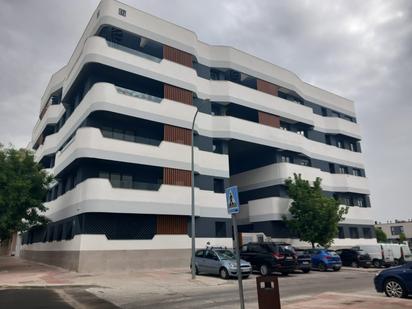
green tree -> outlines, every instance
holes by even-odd
[[[43,203],[46,196],[48,187],[52,181],[52,177],[48,175],[42,169],[41,165],[35,162],[32,152],[24,149],[16,149],[12,147],[5,148],[0,143],[0,240],[4,240],[9,238],[12,232],[18,231],[20,232],[25,231],[33,226],[44,224],[48,220],[41,214],[47,210]]]
[[[399,235],[399,242],[402,243],[406,241],[407,241],[407,240],[406,236],[404,232],[401,232]]]
[[[388,242],[387,241],[387,236],[386,234],[382,229],[378,228],[375,227],[375,232],[377,240],[377,242],[382,243]]]
[[[343,220],[348,211],[347,207],[340,207],[339,201],[324,194],[321,187],[321,179],[317,178],[311,187],[309,181],[302,179],[300,174],[294,174],[294,179],[290,178],[285,181],[289,197],[293,200],[289,209],[291,217],[290,219],[284,216],[287,226],[298,236],[300,240],[310,242],[313,248],[316,243],[322,246],[327,247],[331,245],[334,239],[338,234],[338,223]]]

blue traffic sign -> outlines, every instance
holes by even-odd
[[[238,190],[237,186],[233,186],[226,189],[226,193],[227,209],[229,214],[232,214],[239,213],[239,203]]]

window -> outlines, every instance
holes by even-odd
[[[350,238],[354,239],[358,239],[359,237],[359,232],[357,227],[351,227],[349,228]]]
[[[218,258],[215,253],[209,250],[207,252],[206,250],[205,258],[208,259],[214,260],[218,260]]]
[[[355,201],[355,206],[362,207],[364,207],[364,202],[362,198],[356,198]]]
[[[226,230],[226,222],[215,222],[215,233],[216,237],[227,237]]]
[[[364,238],[371,239],[372,237],[372,233],[371,228],[363,228],[363,232]]]
[[[197,257],[203,257],[204,251],[205,250],[200,250],[196,252],[195,255]]]
[[[303,159],[300,161],[300,165],[307,166],[309,166],[309,160]]]
[[[217,193],[223,193],[225,192],[224,187],[224,181],[223,179],[219,179],[215,178],[214,181],[214,192]]]
[[[354,167],[352,174],[353,173],[354,176],[362,176],[360,174],[360,170],[359,169],[355,169]]]
[[[351,201],[349,197],[344,197],[342,201],[344,205],[348,205],[347,206],[351,205]]]
[[[404,233],[404,227],[402,226],[391,226],[391,234],[394,235],[401,235],[399,234]]]
[[[353,143],[351,143],[349,144],[350,150],[355,152],[356,150],[355,144]]]
[[[344,166],[339,166],[339,173],[342,174],[347,174],[347,168]]]
[[[288,131],[287,127],[281,126],[280,127],[281,130]]]
[[[291,160],[290,156],[286,156],[282,155],[281,158],[281,162],[288,163],[292,162],[291,161]]]
[[[338,227],[338,237],[339,239],[343,239],[345,238],[344,234],[344,230],[343,227]]]
[[[305,131],[303,130],[298,130],[296,133],[300,135],[305,136]]]
[[[343,148],[343,143],[341,141],[337,141],[337,147],[339,148]]]

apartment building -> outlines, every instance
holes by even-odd
[[[193,32],[116,1],[104,0],[97,7],[68,63],[52,76],[42,98],[38,121],[33,131],[31,145],[37,159],[57,179],[46,197],[47,216],[52,222],[45,228],[34,229],[23,235],[21,256],[81,271],[143,267],[188,265],[190,257],[191,227],[190,218],[191,162],[190,158],[191,128],[195,112],[199,111],[195,124],[194,149],[196,224],[196,247],[202,247],[208,242],[214,245],[232,246],[232,227],[226,209],[224,190],[228,185],[239,185],[241,210],[239,215],[240,231],[244,233],[262,233],[273,239],[295,241],[281,220],[290,204],[283,181],[297,172],[310,181],[321,176],[325,192],[350,206],[349,214],[340,227],[336,245],[346,245],[376,242],[370,217],[369,191],[360,146],[361,136],[352,101],[305,83],[294,73],[231,47],[209,45],[198,40]]]

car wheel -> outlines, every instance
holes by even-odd
[[[351,267],[356,268],[360,267],[359,266],[358,262],[354,261],[351,263]]]
[[[396,259],[395,258],[394,263],[395,266],[400,264],[398,259]]]
[[[338,271],[342,268],[340,267],[335,267],[334,266],[333,271]]]
[[[303,269],[304,270],[302,270],[304,274],[305,272],[305,274],[310,272],[310,269]]]
[[[222,267],[219,272],[221,278],[223,279],[227,279],[229,278],[229,274],[227,270],[227,269]]]
[[[197,266],[195,266],[195,274],[198,275],[199,275],[199,271]],[[192,270],[192,265],[190,265],[190,270]]]
[[[281,272],[282,276],[288,276],[289,274],[289,272]]]
[[[376,259],[372,261],[372,263],[374,267],[379,268],[382,266],[381,263],[381,261]]]
[[[406,297],[406,291],[402,284],[397,280],[395,279],[387,279],[389,280],[385,281],[384,288],[385,294],[389,297],[403,298]]]
[[[266,276],[269,275],[269,267],[266,265],[264,264],[260,266],[260,273],[262,276]]]
[[[326,265],[322,262],[321,261],[318,265],[319,272],[320,271],[326,271],[327,269]]]

